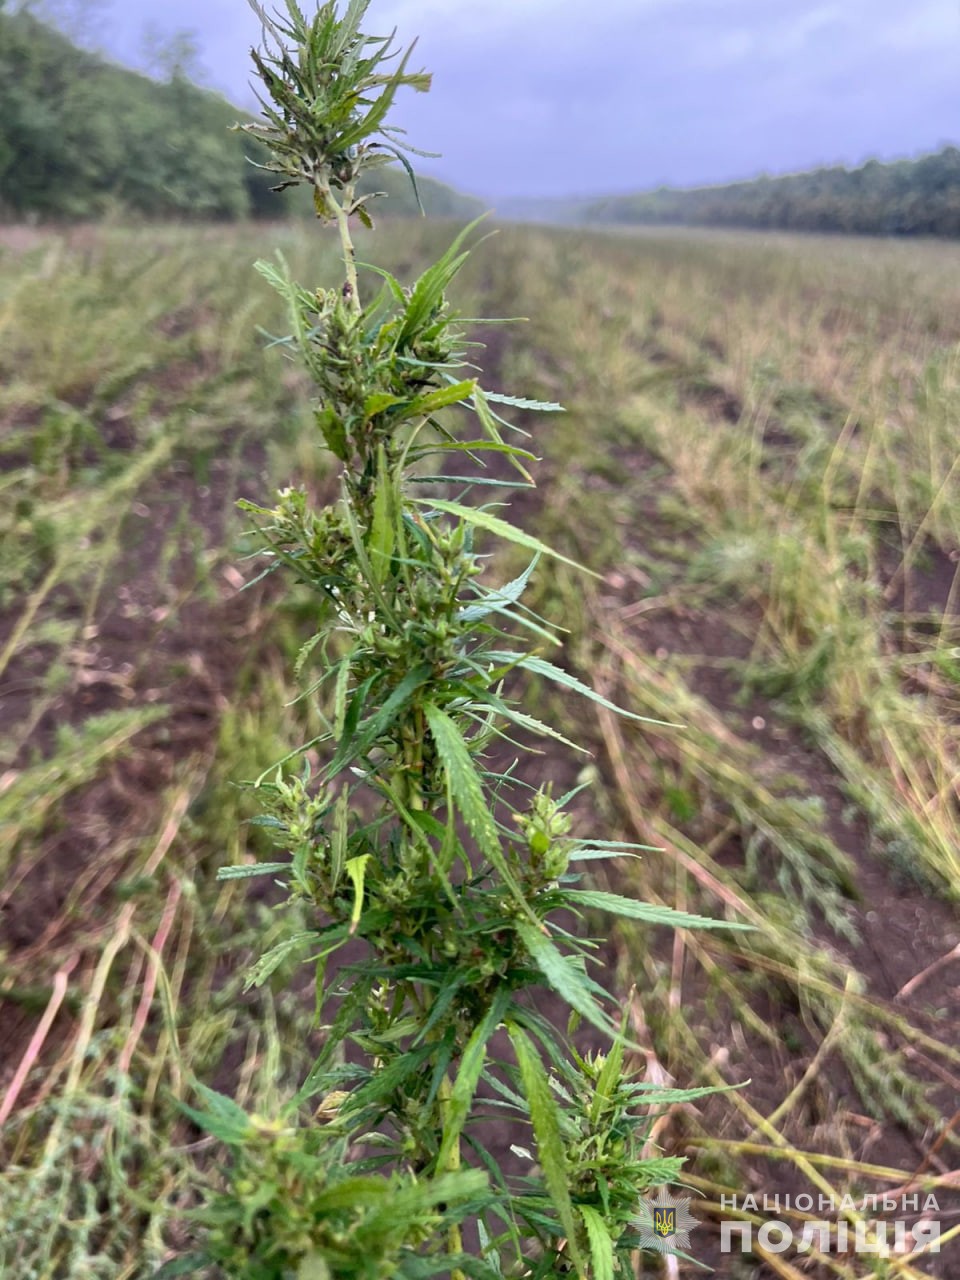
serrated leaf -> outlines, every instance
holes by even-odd
[[[411,404],[411,413],[431,413],[448,406],[462,402],[472,395],[476,387],[476,379],[467,379],[418,397]]]
[[[532,1043],[523,1031],[514,1024],[507,1024],[517,1061],[537,1143],[538,1158],[551,1199],[567,1238],[567,1249],[582,1278],[587,1275],[587,1268],[579,1246],[577,1222],[570,1192],[570,1174],[568,1169],[557,1106],[545,1069]]]
[[[563,405],[553,402],[542,402],[537,400],[497,393],[484,389],[483,395],[486,401],[505,405],[511,407],[542,412],[566,412]]]
[[[585,850],[606,852],[613,856],[620,853],[638,850],[649,852],[664,852],[664,848],[660,846],[650,846],[634,842],[612,841],[590,839],[584,841],[580,847]],[[559,807],[564,807],[568,801],[567,796],[557,802]]]
[[[624,709],[598,693],[569,673],[546,660],[536,656],[510,652],[491,651],[484,656],[490,661],[508,663],[512,666],[543,676],[553,682],[578,693],[582,696],[629,719],[661,727],[682,728],[682,725],[644,717]]]
[[[537,735],[549,737],[576,751],[587,755],[591,754],[587,749],[569,739],[552,727],[524,713],[513,707],[506,706],[501,709],[500,713],[519,728],[525,729]]]
[[[462,441],[445,440],[441,443],[434,444],[415,450],[411,453],[411,458],[421,459],[432,454],[448,454],[458,452],[473,454],[481,452],[493,452],[512,458],[521,458],[532,461],[537,461],[536,455],[526,450],[498,441],[493,441],[481,438],[472,440]],[[483,483],[481,479],[476,477],[460,477],[459,479],[471,485]],[[417,483],[430,483],[435,477],[422,477],[417,477]],[[518,485],[511,483],[508,487],[515,489]]]
[[[346,430],[342,420],[332,407],[315,410],[315,421],[323,436],[325,443],[332,453],[342,462],[347,463],[349,456]]]
[[[623,1063],[624,1039],[622,1035],[615,1039],[612,1049],[607,1055],[597,1080],[590,1108],[590,1117],[593,1124],[598,1122],[605,1103],[610,1103],[621,1080]]]
[[[432,674],[432,667],[428,664],[421,664],[403,678],[376,713],[367,720],[358,731],[348,712],[343,733],[333,759],[326,768],[326,776],[331,777],[355,759],[365,754],[380,736],[393,722],[409,702],[414,692],[429,680]],[[371,677],[362,687],[354,699],[355,704],[361,693],[365,696],[376,677]]]
[[[416,1182],[392,1180],[373,1176],[357,1176],[346,1178],[318,1193],[312,1201],[318,1214],[344,1209],[355,1212],[357,1208],[369,1209],[369,1214],[364,1223],[364,1230],[377,1231],[381,1225],[394,1228],[397,1222],[409,1218],[436,1204],[466,1199],[485,1190],[486,1179],[482,1171],[470,1169],[441,1175],[435,1178]]]
[[[288,829],[287,825],[274,815],[266,814],[260,814],[249,820],[249,825],[287,833]]]
[[[610,1036],[615,1037],[617,1032],[612,1022],[599,1006],[596,998],[597,990],[596,985],[576,963],[561,953],[551,939],[542,932],[521,921],[516,926],[516,930],[524,943],[534,963],[540,970],[550,987],[556,992],[587,1021]]]
[[[359,1210],[375,1211],[392,1190],[391,1185],[383,1178],[372,1175],[357,1175],[341,1179],[312,1197],[312,1211],[317,1214],[334,1212],[345,1209],[355,1212]]]
[[[364,413],[367,418],[373,417],[387,408],[400,404],[407,403],[407,398],[389,393],[376,393],[367,397],[364,403]]]
[[[447,250],[435,264],[422,274],[415,284],[406,305],[402,325],[398,334],[397,347],[405,347],[426,322],[439,304],[448,285],[469,256],[469,252],[460,252],[461,246],[482,219],[477,218],[461,230]]]
[[[362,854],[347,860],[344,865],[344,869],[353,884],[355,892],[355,898],[352,911],[349,933],[354,934],[363,912],[364,883],[366,867],[371,858],[371,854]]]
[[[349,657],[343,659],[337,673],[334,695],[334,736],[338,741],[343,737],[347,708],[347,697],[349,680],[351,672]]]
[[[538,539],[517,528],[508,522],[485,511],[464,506],[457,503],[436,499],[412,497],[412,501],[458,518],[469,525],[484,529],[508,541],[565,563],[578,570],[597,578],[602,576],[548,546]]]
[[[727,1092],[742,1088],[751,1083],[749,1079],[732,1085],[722,1086],[704,1086],[692,1088],[670,1088],[650,1082],[639,1082],[630,1086],[631,1091],[641,1095],[642,1106],[650,1107],[690,1102],[722,1092]]]
[[[378,448],[378,468],[369,543],[370,562],[376,581],[382,583],[388,576],[395,543],[395,520],[393,479],[390,473],[383,444]]]
[[[505,488],[515,492],[518,487],[534,488],[532,485],[519,486],[512,480],[508,481],[476,476],[442,474],[417,476],[416,483],[420,485],[427,484],[462,485],[467,489],[475,487],[494,487]]]
[[[594,908],[610,912],[626,918],[640,920],[648,923],[668,925],[675,928],[710,929],[721,928],[752,931],[755,926],[704,917],[602,891],[582,890],[565,890],[564,896],[571,904]]]
[[[503,426],[517,434],[529,438],[530,433],[504,419],[491,408],[483,391],[478,387],[472,402],[472,406],[486,432],[494,439],[502,439],[499,428]]]
[[[662,1186],[676,1182],[686,1159],[682,1157],[660,1157],[643,1161],[641,1165],[643,1184],[647,1186]]]
[[[294,666],[294,674],[295,678],[299,678],[307,660],[315,648],[322,638],[322,634],[318,632],[307,640],[301,647],[297,655]]]
[[[454,999],[467,980],[464,972],[455,975],[438,987],[427,1018],[418,1025],[414,1043],[429,1037],[431,1032],[444,1018]],[[438,1054],[438,1062],[443,1059],[444,1063],[442,1075],[449,1063],[449,1056]],[[432,1105],[434,1091],[432,1088],[431,1095],[425,1106]],[[449,1044],[451,1057],[454,1046],[452,1039]],[[445,1038],[453,1033],[448,1028]],[[439,1077],[435,1082],[439,1086]]]
[[[275,516],[275,509],[262,506],[254,503],[250,500],[241,498],[236,500],[235,504],[238,509],[265,517]]]
[[[569,862],[597,860],[605,861],[615,857],[628,857],[640,859],[640,855],[623,851],[613,851],[587,848],[572,851],[569,855]],[[655,850],[661,853],[662,850]]]
[[[527,901],[519,884],[506,862],[501,846],[495,820],[489,810],[481,781],[462,735],[453,720],[433,704],[424,703],[424,710],[438,753],[446,771],[448,783],[455,802],[480,850],[497,870],[516,901],[533,924],[534,931],[542,927]]]
[[[422,216],[426,216],[415,174],[413,167],[398,147],[391,146],[386,143],[381,143],[385,150],[389,151],[404,168],[410,180],[419,212]],[[426,155],[431,153],[417,152],[417,154]],[[415,147],[410,149],[416,151]]]
[[[581,1205],[579,1211],[585,1226],[589,1245],[593,1272],[593,1280],[614,1280],[614,1257],[613,1244],[607,1227],[600,1213],[593,1206]]]
[[[515,604],[520,600],[541,557],[537,553],[523,573],[501,588],[483,591],[479,604],[464,607],[459,612],[459,617],[464,621],[471,622],[478,621],[495,611],[499,611]]]
[[[500,989],[485,1016],[473,1031],[463,1051],[457,1076],[445,1106],[443,1132],[436,1168],[442,1170],[448,1168],[451,1155],[457,1146],[475,1094],[486,1059],[486,1046],[502,1021],[510,1002],[510,991]]]
[[[324,1047],[315,1061],[291,1105],[297,1106],[320,1093],[330,1092],[330,1062],[355,1026],[360,1011],[367,1003],[374,978],[360,974],[343,997],[332,1023],[325,1030],[325,1040]]]
[[[435,1050],[435,1045],[429,1043],[409,1048],[406,1052],[400,1053],[386,1066],[374,1072],[364,1084],[353,1092],[343,1106],[344,1114],[351,1114],[373,1103],[381,1102],[387,1104],[399,1086],[427,1062]]]
[[[255,963],[247,977],[244,984],[245,991],[252,987],[262,985],[284,962],[290,954],[312,942],[317,942],[317,932],[312,930],[298,932],[276,944]]]
[[[481,1252],[485,1254],[490,1253],[490,1265],[496,1276],[502,1276],[502,1270],[499,1252],[496,1248],[491,1249],[491,1237],[482,1218],[478,1218],[476,1224]]]
[[[346,863],[346,855],[348,847],[349,799],[348,788],[345,784],[341,789],[334,808],[330,847],[331,858],[330,877],[331,891],[335,891]]]
[[[259,863],[250,865],[228,866],[219,868],[216,877],[218,881],[252,878],[264,875],[272,875],[285,873],[291,871],[292,862],[273,862],[271,863]]]

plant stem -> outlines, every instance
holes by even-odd
[[[423,739],[425,731],[424,717],[422,707],[418,706],[416,710],[417,731],[415,737],[404,742],[404,759],[406,771],[408,805],[412,810],[421,811],[425,808],[422,783],[423,767]]]
[[[449,1075],[445,1074],[439,1090],[440,1111],[445,1125],[449,1103],[452,1095],[452,1085]],[[462,1252],[462,1235],[459,1225],[455,1224],[448,1230],[448,1246],[452,1255]],[[447,1159],[446,1169],[440,1172],[457,1172],[461,1166],[461,1146],[458,1138]],[[458,1269],[452,1269],[451,1274],[451,1280],[466,1280],[464,1273]]]
[[[344,208],[352,201],[353,187],[345,189],[343,205],[336,200],[328,188],[322,188],[322,194],[327,204],[333,211],[340,237],[346,276],[344,295],[355,315],[360,316],[362,309],[359,295],[358,278],[356,263],[356,251],[353,243],[349,225],[349,218]]]

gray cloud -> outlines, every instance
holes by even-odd
[[[486,196],[596,193],[635,189],[663,182],[692,184],[813,166],[919,152],[957,136],[960,101],[960,4],[952,0],[793,0],[577,0],[373,0],[369,17],[374,31],[398,25],[400,39],[420,38],[415,61],[434,72],[434,90],[427,96],[408,95],[396,115],[415,145],[445,153],[442,160],[419,162],[421,168]],[[240,102],[249,102],[247,49],[258,33],[256,19],[241,0],[113,0],[114,19],[102,42],[120,58],[135,59],[142,25],[197,30],[208,80]]]

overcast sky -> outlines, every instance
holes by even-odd
[[[377,35],[397,26],[404,41],[420,38],[414,62],[434,73],[434,88],[428,96],[407,93],[395,116],[415,145],[444,154],[439,161],[417,161],[419,167],[483,197],[600,194],[671,184],[691,185],[816,166],[914,154],[960,139],[960,0],[372,0],[367,25]],[[122,61],[142,65],[144,30],[196,32],[204,80],[240,103],[250,103],[248,49],[260,29],[245,0],[100,0],[108,20],[98,30],[99,45]]]

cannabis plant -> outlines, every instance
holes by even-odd
[[[530,484],[531,452],[506,439],[508,408],[558,409],[483,389],[448,289],[466,260],[470,227],[409,287],[382,268],[358,265],[351,234],[355,221],[372,228],[370,171],[396,159],[409,167],[400,132],[385,123],[399,89],[427,90],[430,78],[393,53],[393,40],[362,33],[369,0],[352,0],[343,15],[329,2],[309,21],[290,0],[271,18],[257,4],[265,45],[252,55],[264,92],[262,121],[245,127],[266,146],[279,187],[307,184],[320,222],[336,228],[342,250],[343,281],[314,289],[293,281],[282,259],[258,268],[286,299],[291,332],[281,341],[301,359],[314,383],[317,435],[340,467],[340,501],[318,511],[303,488],[284,489],[271,507],[243,503],[258,527],[269,572],[284,572],[313,593],[318,622],[297,663],[325,730],[259,781],[267,826],[284,857],[268,864],[225,869],[223,876],[261,874],[281,881],[314,922],[260,959],[250,980],[263,983],[298,946],[311,953],[324,1046],[302,1086],[279,1116],[254,1116],[206,1088],[194,1117],[232,1153],[223,1183],[204,1211],[203,1262],[248,1280],[379,1280],[388,1278],[626,1276],[643,1233],[643,1192],[677,1177],[678,1158],[643,1158],[653,1106],[708,1091],[662,1094],[623,1071],[628,1041],[609,997],[587,969],[593,944],[580,935],[582,922],[597,911],[690,928],[713,922],[588,888],[582,874],[590,859],[621,856],[635,847],[574,837],[567,808],[573,794],[555,795],[538,753],[533,787],[512,734],[566,741],[509,696],[526,674],[604,702],[542,652],[556,636],[522,601],[526,587],[551,550],[498,514],[512,486]],[[608,1052],[581,1055],[537,1005],[544,986],[609,1039]],[[530,564],[513,581],[491,584],[488,551],[493,537],[527,549]],[[336,957],[347,942],[362,943],[361,960]],[[506,1131],[513,1150],[490,1144]]]

